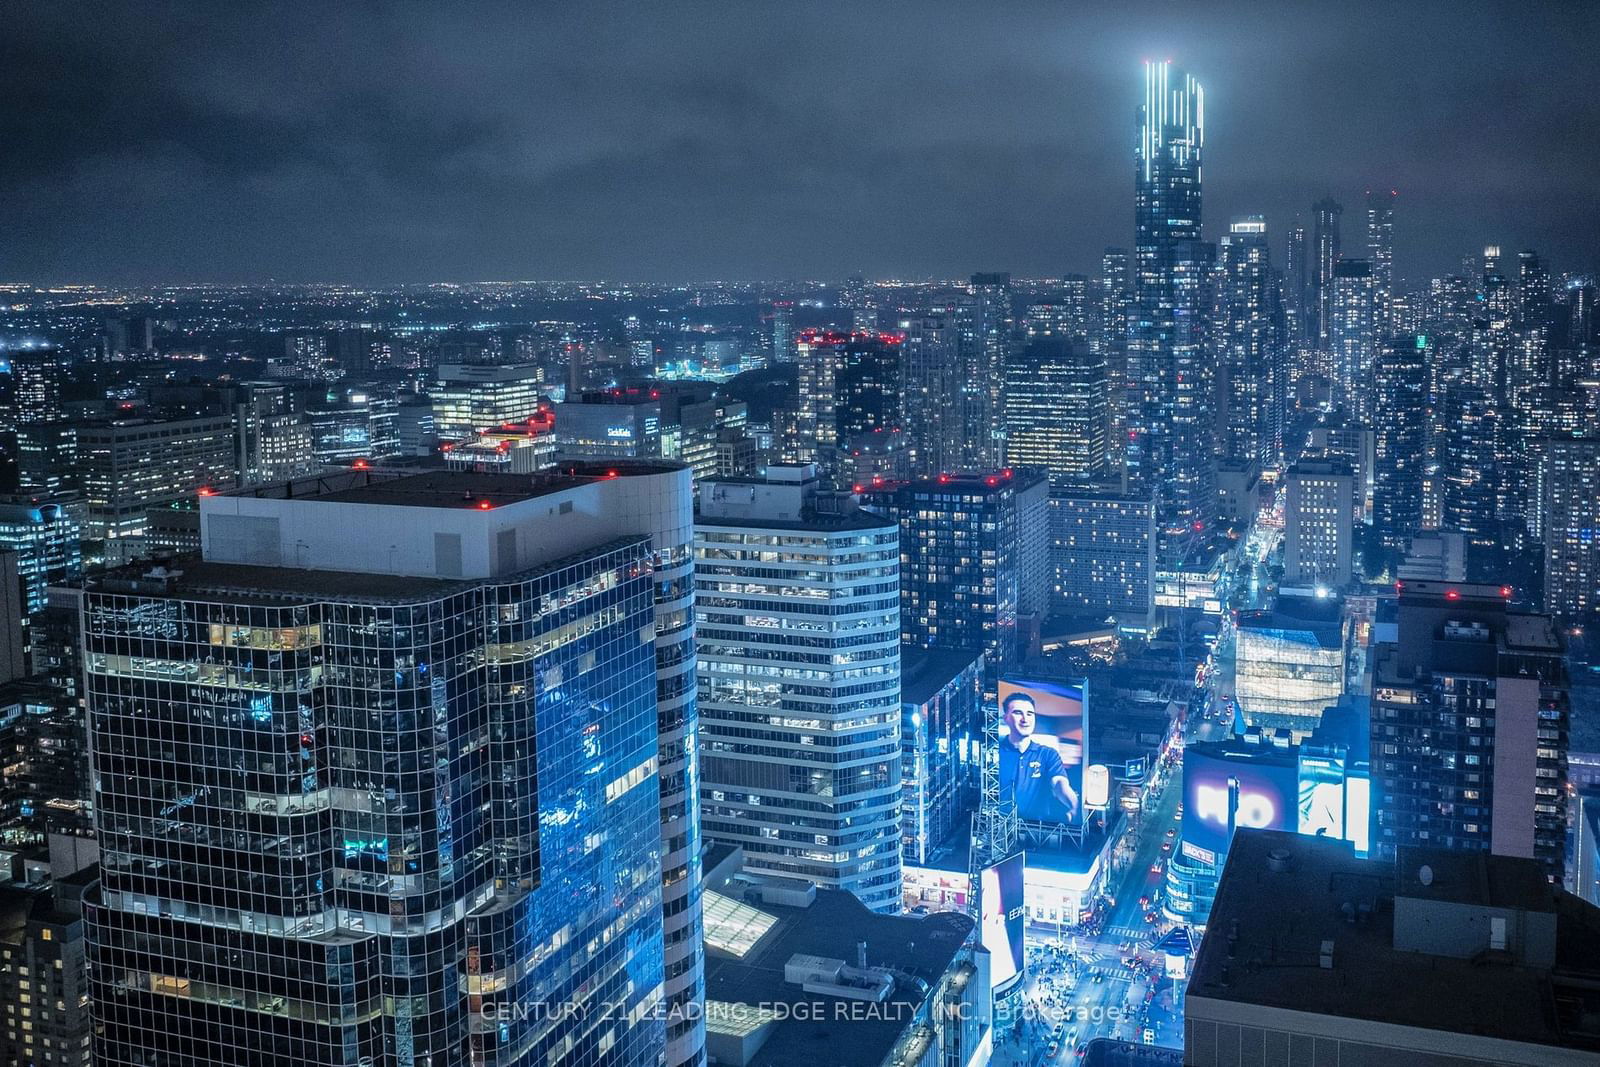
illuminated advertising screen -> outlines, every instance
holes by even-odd
[[[1346,839],[1353,843],[1355,853],[1359,856],[1368,856],[1370,845],[1370,778],[1364,774],[1351,774],[1346,780]]]
[[[1024,853],[1018,853],[982,870],[980,892],[981,942],[991,955],[991,984],[995,992],[1000,992],[1020,976],[1024,962],[1024,941],[1025,921],[1024,906],[1025,870]]]
[[[1219,863],[1235,828],[1249,828],[1298,830],[1299,793],[1298,768],[1294,762],[1261,755],[1208,750],[1197,744],[1185,750],[1184,777],[1183,854],[1200,862]]]
[[[1298,833],[1342,839],[1345,835],[1346,813],[1344,758],[1337,754],[1312,754],[1302,751],[1300,756]]]
[[[1086,814],[1083,800],[1084,770],[1087,764],[1086,741],[1087,698],[1084,686],[1058,682],[1002,680],[999,684],[999,768],[1001,800],[1015,802],[1018,817],[1025,821],[1063,825],[1081,825]]]

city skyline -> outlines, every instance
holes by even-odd
[[[1356,210],[1369,187],[1398,188],[1394,272],[1406,286],[1445,272],[1485,243],[1537,248],[1563,269],[1592,271],[1599,227],[1582,177],[1594,169],[1600,106],[1583,90],[1582,55],[1600,28],[1580,6],[1513,13],[1483,5],[1438,7],[1436,20],[1413,7],[1270,12],[1147,4],[1113,15],[1032,5],[997,11],[821,8],[786,21],[588,7],[581,13],[485,9],[478,19],[442,21],[418,12],[98,12],[108,32],[83,40],[73,8],[30,9],[13,26],[0,91],[16,103],[0,121],[10,163],[0,174],[14,238],[0,254],[0,280],[29,282],[416,282],[497,278],[730,279],[845,276],[958,277],[978,268],[1035,277],[1092,271],[1104,247],[1130,243],[1126,188],[1134,154],[1134,100],[1142,61],[1170,58],[1207,85],[1212,104],[1206,170],[1210,241],[1237,215],[1264,214],[1276,245],[1327,195]]]
[[[1319,1063],[1600,1064],[1600,465],[1600,235],[1588,182],[1600,158],[1600,105],[1586,89],[1600,9],[1440,4],[1322,9],[1145,2],[1107,12],[1064,5],[536,6],[187,8],[34,7],[0,43],[0,196],[10,209],[0,274],[0,1067],[230,1067],[235,1062],[333,1067],[1051,1067],[1063,1063],[1217,1067]],[[65,269],[104,271],[91,285],[51,281]]]

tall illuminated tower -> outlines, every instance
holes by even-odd
[[[1394,294],[1393,253],[1394,207],[1398,194],[1396,189],[1367,190],[1367,250],[1372,272],[1376,330],[1379,337],[1396,329],[1393,323],[1391,305]]]
[[[1159,494],[1162,526],[1169,533],[1205,528],[1216,510],[1212,371],[1207,351],[1212,302],[1214,247],[1201,241],[1201,155],[1203,146],[1204,96],[1199,82],[1167,63],[1146,63],[1144,99],[1137,112],[1134,290],[1129,346],[1128,470],[1133,480]]]
[[[1287,370],[1283,356],[1283,321],[1271,270],[1266,224],[1260,216],[1249,216],[1233,222],[1220,250],[1218,317],[1216,324],[1218,372],[1221,376],[1219,426],[1223,458],[1234,463],[1257,463],[1262,470],[1274,467],[1280,457]]]
[[[1341,255],[1341,230],[1342,205],[1330,198],[1325,198],[1313,205],[1313,262],[1310,274],[1311,294],[1307,302],[1308,341],[1320,348],[1326,348],[1327,328],[1327,310],[1324,306],[1330,295],[1334,268]]]

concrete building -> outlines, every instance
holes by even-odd
[[[708,862],[706,900],[707,1049],[711,1062],[726,1067],[792,1067],[799,1064],[862,1067],[979,1067],[986,1062],[994,1039],[988,955],[980,946],[974,919],[955,910],[917,916],[875,914],[849,893],[764,877],[744,869],[738,849],[715,849]]]
[[[1353,523],[1352,511],[1356,482],[1350,467],[1340,462],[1301,461],[1290,468],[1286,477],[1286,501],[1284,525],[1284,590],[1337,591],[1348,585],[1352,576]]]
[[[1452,531],[1439,531],[1409,538],[1409,548],[1396,574],[1401,581],[1420,580],[1444,582],[1463,582],[1466,577],[1466,553],[1465,538],[1461,533]]]
[[[92,867],[41,884],[0,886],[0,1004],[5,1005],[0,1020],[0,1062],[29,1067],[90,1067],[92,1061],[92,1026],[85,966],[86,945],[82,903],[84,889],[97,873]]]
[[[102,420],[81,425],[78,430],[78,464],[86,508],[83,537],[104,543],[103,554],[107,563],[120,563],[137,557],[144,549],[143,539],[149,507],[196,495],[200,490],[219,491],[233,487],[235,479],[234,419],[230,416],[208,416],[160,421],[140,419]]]
[[[695,535],[701,762],[701,824],[708,839],[744,848],[750,871],[851,891],[873,911],[897,911],[900,900],[901,715],[899,533],[895,522],[854,507],[849,498],[822,492],[816,465],[769,466],[763,479],[708,479],[701,484]]]
[[[1400,588],[1395,639],[1375,644],[1371,749],[1375,852],[1389,858],[1403,845],[1429,845],[1538,859],[1556,881],[1561,879],[1566,835],[1569,700],[1564,641],[1548,616],[1513,613],[1507,609],[1508,587],[1405,580]]]
[[[1547,884],[1542,868],[1531,860],[1421,848],[1402,848],[1397,861],[1358,860],[1347,842],[1269,830],[1240,830],[1234,840],[1188,986],[1184,1007],[1184,1062],[1192,1067],[1243,1067],[1248,1064],[1403,1064],[1436,1067],[1575,1067],[1600,1061],[1600,1027],[1593,1009],[1600,972],[1594,947],[1600,943],[1600,910]]]
[[[1126,624],[1147,626],[1152,610],[1157,541],[1155,508],[1148,496],[1107,492],[1056,492],[1050,498],[1052,597],[1052,611],[1063,614],[1089,616],[1113,615]]]
[[[434,431],[441,441],[456,441],[477,431],[493,429],[509,423],[523,422],[538,412],[545,385],[542,369],[536,364],[446,363],[440,364],[436,371],[438,384],[431,392],[434,416]]]

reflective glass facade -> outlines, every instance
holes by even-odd
[[[329,1064],[657,1064],[665,1043],[658,1007],[663,979],[653,555],[648,538],[628,537],[524,574],[471,583],[208,565],[208,582],[108,577],[86,593],[84,643],[102,867],[88,910],[98,1063],[152,1065],[260,1063]],[[330,596],[343,586],[373,595]]]

